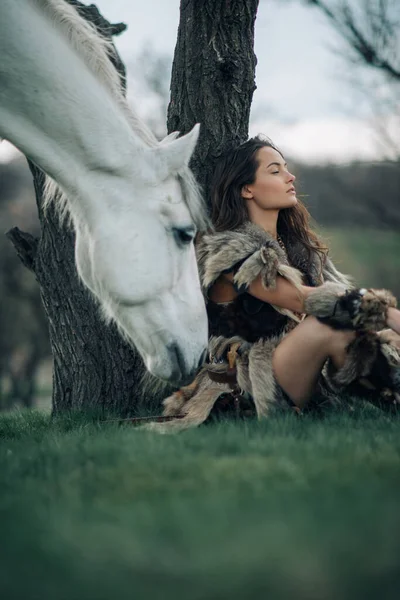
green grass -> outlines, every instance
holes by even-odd
[[[400,418],[384,416],[376,410],[359,410],[352,414],[331,414],[322,420],[309,417],[282,416],[267,422],[217,423],[175,436],[161,436],[111,424],[97,425],[77,416],[53,421],[41,413],[11,414],[0,418],[0,599],[51,600],[156,599],[294,598],[298,599],[397,598],[400,580]]]
[[[98,425],[78,415],[50,421],[49,416],[33,412],[0,416],[0,600],[53,600],[198,599],[289,598],[309,600],[399,598],[400,580],[400,417],[387,417],[374,410],[359,410],[354,413],[330,414],[320,421],[307,415],[299,419],[291,415],[262,423],[218,423],[173,437],[163,437],[135,430],[132,426]],[[389,287],[400,297],[400,234],[396,232],[345,230],[323,230],[338,268],[353,275],[361,286]]]

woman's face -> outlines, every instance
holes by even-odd
[[[251,202],[255,202],[259,208],[266,210],[271,209],[280,209],[294,206],[297,202],[296,192],[294,186],[295,176],[288,171],[287,165],[281,154],[271,147],[264,147],[257,151],[256,158],[258,165],[255,182],[242,187],[242,197]]]

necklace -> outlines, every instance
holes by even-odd
[[[285,253],[286,255],[286,249],[284,243],[282,239],[279,235],[278,233],[277,236],[277,241],[279,245],[281,248]]]

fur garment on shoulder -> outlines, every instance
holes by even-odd
[[[249,222],[234,231],[226,231],[204,235],[197,247],[198,266],[203,286],[207,291],[221,274],[233,269],[237,264],[242,263],[235,274],[235,282],[238,286],[247,288],[257,277],[261,275],[262,282],[265,288],[275,287],[276,276],[283,269],[282,275],[287,277],[297,288],[301,283],[301,273],[295,269],[289,266],[286,255],[274,238],[255,224]]]
[[[247,222],[236,230],[210,233],[203,235],[197,245],[196,252],[201,283],[206,294],[221,274],[231,271],[238,265],[235,275],[234,280],[237,285],[246,289],[259,275],[265,288],[274,288],[276,284],[276,276],[281,275],[297,287],[303,283],[303,273],[298,269],[289,265],[287,256],[276,240],[267,232],[252,222]],[[322,282],[329,281],[343,286],[343,290],[353,287],[351,278],[339,272],[327,256],[322,269]],[[318,260],[314,254],[310,259],[310,269],[316,272]]]

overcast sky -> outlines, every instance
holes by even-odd
[[[254,96],[250,134],[261,132],[270,136],[285,153],[303,161],[333,161],[344,162],[354,159],[380,158],[380,152],[367,118],[361,114],[357,96],[350,86],[344,82],[343,62],[331,51],[339,43],[321,16],[312,9],[301,6],[298,0],[288,4],[285,0],[261,0],[256,23],[256,54],[258,58],[256,77],[257,89]],[[123,59],[129,65],[133,64],[138,53],[149,46],[158,52],[173,56],[179,18],[179,0],[93,0],[110,22],[125,21],[129,28],[115,41]],[[130,95],[135,97],[134,90],[130,89]]]

